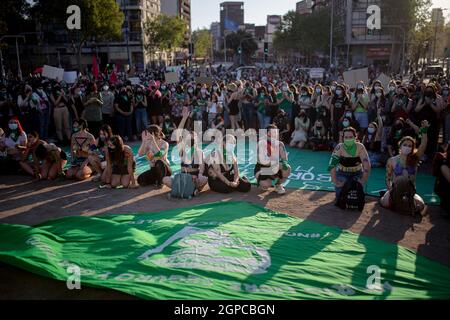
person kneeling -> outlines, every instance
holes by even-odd
[[[101,187],[112,188],[137,188],[138,186],[135,179],[134,173],[136,166],[131,148],[123,144],[123,139],[119,136],[112,136],[107,144],[108,148],[106,152],[106,157],[107,161],[106,172],[103,183],[106,184]]]
[[[152,125],[142,133],[142,143],[138,153],[140,157],[146,155],[150,165],[150,169],[138,176],[138,182],[140,186],[144,186],[155,185],[160,188],[164,177],[170,177],[172,173],[169,162],[167,157],[169,148],[169,144],[164,140],[165,136],[163,133],[161,128],[157,125]]]
[[[236,144],[236,140],[234,136],[230,135],[226,135],[224,138],[225,145],[222,152],[218,151],[213,151],[205,162],[209,163],[208,174],[208,183],[211,190],[220,193],[230,193],[234,191],[243,192],[249,192],[251,188],[250,182],[245,177],[240,179],[238,165],[236,156],[235,156],[234,151]]]
[[[284,143],[275,138],[275,134],[277,133],[278,129],[276,125],[273,124],[268,126],[266,141],[262,140],[258,141],[258,160],[254,170],[255,178],[257,179],[258,185],[264,192],[272,186],[272,182],[275,182],[275,191],[280,195],[286,192],[282,184],[289,176],[291,172],[291,168],[288,162],[288,158]]]

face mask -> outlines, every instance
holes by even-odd
[[[348,118],[352,118],[352,113],[346,113],[345,117],[346,116]]]
[[[105,141],[106,139],[106,137],[104,136],[99,136],[99,137],[101,141]]]
[[[218,87],[214,86],[216,87],[213,87],[213,90],[216,91],[218,90]]]
[[[287,91],[289,89],[285,86],[283,86],[282,89],[283,91]]]
[[[339,97],[342,93],[342,91],[340,90],[336,90],[336,93]]]
[[[321,93],[321,89],[316,89],[316,93],[319,94]]]
[[[78,133],[80,130],[80,128],[78,127],[74,127],[73,129],[73,133]]]
[[[166,86],[161,86],[161,90],[164,90],[162,91],[166,90]]]
[[[104,86],[103,89],[103,91],[108,91],[109,87],[108,86]]]
[[[361,85],[357,86],[357,89],[363,89],[365,88]]]
[[[344,127],[348,127],[350,125],[349,121],[343,121],[343,125]]]
[[[381,92],[377,92],[376,95],[376,97],[380,98],[382,95],[382,93]]]
[[[345,139],[344,142],[345,146],[348,147],[352,147],[355,143],[355,138],[350,138],[352,139]]]
[[[408,155],[412,152],[412,148],[407,146],[402,146],[401,148],[401,152],[402,154],[407,156]]]
[[[336,90],[336,87],[335,86],[331,86],[331,90],[334,91]]]
[[[394,92],[396,88],[394,86],[390,86],[389,89],[392,93],[393,90]]]
[[[188,92],[189,93],[193,93],[193,89],[189,89]]]
[[[174,88],[172,88],[171,91],[174,92],[177,90]]]
[[[15,123],[11,124],[9,124],[10,131],[11,130],[13,130],[14,131],[18,129],[18,125]]]
[[[376,128],[369,127],[368,130],[369,135],[370,134],[374,134],[376,130],[374,129]]]
[[[272,87],[269,87],[268,90],[270,92],[274,91],[273,90]]]

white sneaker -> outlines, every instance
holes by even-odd
[[[275,191],[280,195],[282,195],[286,193],[286,191],[284,187],[280,184],[275,186]]]

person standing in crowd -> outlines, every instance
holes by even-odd
[[[166,83],[162,82],[160,86],[161,97],[163,113],[166,116],[171,114],[171,108],[170,104],[171,96],[171,92],[168,87]]]
[[[124,144],[122,138],[116,135],[110,138],[107,143],[106,157],[107,165],[105,171],[104,179],[101,188],[115,188],[113,189],[128,188],[135,189],[139,187],[136,182],[135,175],[136,162],[134,160],[132,149],[128,146]]]
[[[290,90],[288,85],[285,81],[281,86],[281,90],[282,91],[277,94],[277,101],[279,109],[284,110],[288,119],[290,125],[292,117],[292,111],[294,100],[294,96],[292,92]]]
[[[443,113],[443,117],[444,137],[444,144],[446,145],[450,140],[450,101],[449,86],[445,84],[442,88],[442,97],[444,105]]]
[[[132,138],[132,116],[134,108],[132,101],[129,96],[127,92],[127,87],[121,87],[119,94],[116,98],[114,103],[115,115],[117,121],[117,125],[119,136],[123,137],[126,142]]]
[[[278,129],[276,125],[272,124],[267,127],[267,133],[266,137],[258,142],[258,151],[257,162],[254,169],[254,175],[257,180],[257,185],[261,190],[266,191],[275,183],[275,191],[280,195],[287,193],[282,185],[289,176],[291,172],[291,168],[288,162],[288,155],[283,142],[277,139],[278,133],[277,135]]]
[[[76,120],[82,119],[82,115],[84,111],[83,94],[79,85],[74,85],[70,90],[70,96],[69,100],[71,119],[72,119],[72,123]]]
[[[101,95],[97,90],[97,86],[94,82],[90,82],[88,86],[88,90],[84,100],[84,105],[85,107],[82,116],[88,123],[88,125],[90,132],[94,137],[98,137],[100,127],[101,127],[103,119],[102,118],[102,107],[103,103]]]
[[[114,127],[114,123],[113,119],[114,115],[114,100],[115,98],[113,93],[110,89],[107,83],[105,83],[102,88],[101,97],[102,102],[103,100],[102,110],[102,114],[103,124],[109,125],[112,129]]]
[[[228,92],[229,92],[227,101],[231,126],[232,130],[240,129],[240,127],[238,123],[239,105],[239,95],[237,86],[233,83],[232,83],[228,85]]]
[[[450,214],[450,142],[447,142],[445,149],[443,153],[437,153],[433,161],[433,174],[436,178],[435,182],[434,191],[440,198],[440,206],[446,213],[448,217]]]
[[[368,127],[368,109],[370,101],[365,91],[365,85],[361,80],[357,85],[355,96],[351,101],[352,105],[352,109],[354,114],[354,116],[359,125],[359,137],[363,137]]]
[[[99,182],[106,173],[105,168],[106,170],[106,157],[107,141],[114,135],[110,126],[105,124],[100,128],[99,132],[99,136],[96,141],[95,145],[91,145],[88,158],[89,164],[95,174],[92,180],[94,182]]]
[[[334,141],[340,141],[340,133],[339,126],[340,122],[344,115],[346,109],[349,109],[351,106],[350,101],[343,85],[337,85],[336,87],[335,94],[332,99],[331,104],[331,122],[333,126],[333,131],[332,129]]]
[[[179,151],[179,155],[181,160],[181,172],[191,174],[193,182],[196,188],[196,194],[202,191],[202,189],[208,184],[208,180],[205,176],[206,170],[204,158],[204,154],[201,148],[198,144],[198,138],[195,132],[189,132],[190,140],[190,145],[188,147],[186,144],[183,137],[183,132],[187,121],[190,115],[190,110],[186,106],[182,111],[182,119],[177,131],[175,132],[176,136],[177,147]],[[168,176],[163,178],[163,184],[171,189],[172,187],[173,178]],[[187,147],[191,148],[187,151]]]
[[[32,126],[31,119],[31,101],[33,93],[32,87],[28,84],[24,86],[24,87],[19,94],[17,98],[17,105],[20,111],[20,116],[21,120],[24,125],[24,127],[29,131]]]
[[[401,183],[401,180],[407,179],[412,182],[415,188],[416,182],[416,177],[420,159],[425,152],[428,140],[427,133],[429,129],[429,124],[426,120],[424,120],[420,129],[421,139],[420,147],[416,150],[416,140],[409,136],[402,138],[399,143],[399,148],[400,150],[399,155],[393,157],[388,160],[386,167],[386,180],[387,192],[382,197],[380,201],[382,206],[389,209],[393,207],[392,198],[391,196],[397,183]],[[424,213],[425,206],[425,202],[418,194],[414,195],[415,207],[415,212]]]
[[[266,88],[267,87],[263,86],[259,88],[258,87],[256,101],[257,99],[257,113],[259,125],[259,129],[261,129],[265,128],[270,124],[271,118],[270,113],[271,115],[271,104],[273,103],[272,98],[268,93]]]
[[[208,115],[207,129],[208,128],[212,128],[212,124],[213,122],[216,118],[218,114],[222,114],[222,110],[219,104],[218,96],[216,93],[212,93],[211,98],[211,99],[208,103],[207,109]]]
[[[249,80],[245,83],[245,87],[242,93],[242,116],[245,130],[247,130],[251,128],[255,129],[255,124],[254,126],[255,121],[254,116],[256,112],[254,102],[256,94],[254,89],[251,84]]]
[[[39,132],[41,139],[46,140],[48,139],[49,124],[50,114],[50,104],[49,99],[46,93],[43,88],[43,83],[38,83],[35,98],[37,102],[39,113]]]
[[[160,126],[162,126],[163,120],[164,120],[163,115],[163,104],[161,91],[159,91],[157,87],[155,82],[152,82],[150,87],[150,91],[147,102],[148,102],[148,106],[149,114],[151,118],[151,123]],[[147,128],[145,127],[142,129],[144,130]],[[143,132],[139,132],[140,135]]]
[[[71,167],[67,170],[66,177],[69,179],[75,179],[80,181],[88,179],[91,176],[92,172],[91,168],[89,166],[89,152],[96,141],[93,135],[88,132],[88,125],[85,119],[82,118],[74,121],[73,126],[73,132],[71,140]]]
[[[147,101],[147,97],[145,96],[143,88],[141,86],[137,88],[135,96],[135,109],[136,125],[137,133],[140,137],[146,128],[147,128],[148,124],[148,119],[147,108],[148,106]]]
[[[66,142],[69,143],[71,136],[71,130],[69,124],[69,112],[68,105],[69,101],[64,90],[60,86],[56,85],[50,97],[50,99],[54,107],[53,114],[55,125],[56,131],[56,135],[59,143],[67,145]]]
[[[356,141],[357,136],[357,132],[353,127],[348,127],[343,130],[343,143],[339,143],[335,148],[330,159],[328,170],[330,171],[332,181],[335,186],[336,200],[339,199],[343,188],[346,183],[352,179],[356,180],[364,187],[368,180],[371,169],[371,165],[367,151],[363,144]]]
[[[220,146],[219,150],[214,150],[205,161],[208,165],[208,184],[211,190],[217,192],[226,194],[234,191],[243,192],[249,192],[251,188],[251,185],[247,178],[243,177],[243,178],[240,177],[237,159],[234,152],[236,145],[236,140],[234,136],[230,135],[226,135],[223,140],[223,145]]]
[[[280,109],[277,114],[275,118],[273,119],[273,123],[279,130],[279,136],[280,140],[284,143],[289,144],[291,131],[290,122],[287,113],[282,109]]]
[[[412,110],[413,106],[413,102],[409,97],[408,93],[407,88],[403,86],[399,86],[397,89],[397,93],[395,97],[394,98],[393,103],[391,108],[391,112],[393,116],[394,120],[401,118],[405,119],[409,118],[409,116]]]
[[[425,152],[426,157],[424,160],[432,158],[433,160],[434,154],[437,150],[438,141],[439,137],[440,126],[439,117],[440,113],[444,110],[444,102],[441,96],[437,94],[436,88],[432,83],[426,86],[424,94],[422,98],[417,105],[415,109],[416,117],[417,121],[422,121],[427,120],[430,125],[428,133],[428,143],[427,148]]]
[[[308,140],[308,134],[310,126],[310,120],[307,116],[305,110],[301,110],[297,117],[295,119],[295,129],[293,133],[292,134],[292,138],[290,144],[291,147],[296,147],[300,149],[303,149]]]
[[[178,126],[181,121],[182,117],[182,110],[185,105],[187,105],[187,97],[184,92],[183,86],[182,85],[178,85],[171,88],[171,103],[170,101],[171,108],[171,114],[174,121],[176,126]]]
[[[172,173],[168,159],[169,144],[164,140],[165,136],[160,127],[156,125],[152,125],[142,133],[142,143],[137,154],[141,157],[146,156],[150,165],[150,169],[138,176],[137,182],[141,186],[155,185],[158,189],[163,186],[162,182],[164,177],[170,177]]]

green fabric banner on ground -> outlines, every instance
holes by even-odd
[[[275,212],[244,202],[221,202],[193,207],[146,214],[93,217],[67,217],[32,227],[20,225],[0,225],[0,261],[10,264],[41,275],[65,281],[79,268],[81,285],[109,288],[147,299],[441,299],[450,298],[450,268],[427,259],[405,248],[310,221]]]

